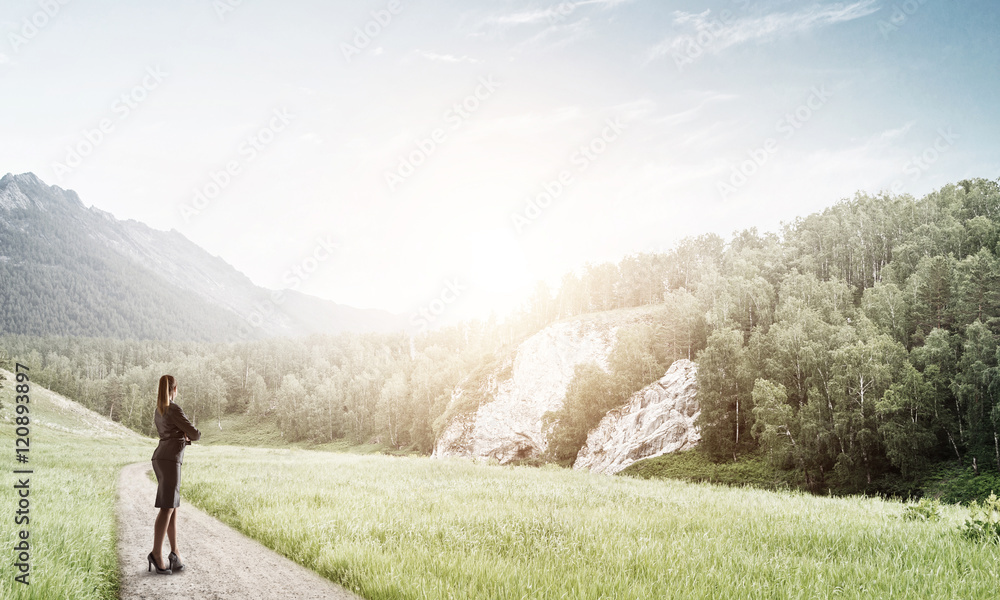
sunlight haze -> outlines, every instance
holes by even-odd
[[[769,231],[860,191],[920,194],[967,177],[1000,177],[998,10],[992,2],[856,2],[584,0],[573,2],[484,2],[189,0],[174,2],[41,2],[9,1],[1,24],[0,174],[33,171],[46,183],[77,191],[84,204],[183,235],[270,289],[287,287],[356,307],[415,313],[436,299],[448,298],[443,320],[504,314],[522,303],[540,279],[556,289],[563,274],[590,263],[619,260],[630,253],[664,251],[686,236],[756,227]],[[319,257],[310,273],[291,279],[288,274]]]

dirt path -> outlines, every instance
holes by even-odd
[[[152,468],[149,461],[126,466],[120,474],[118,502],[118,547],[121,582],[121,599],[126,600],[182,600],[265,600],[360,599],[356,595],[266,548],[182,500],[177,523],[178,537],[185,569],[170,575],[159,575],[154,572],[147,573],[147,555],[152,548],[153,525],[157,510],[154,506],[156,485],[146,475]],[[169,543],[164,542],[164,559],[169,552]]]

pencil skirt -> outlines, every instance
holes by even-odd
[[[174,508],[178,507],[180,498],[179,489],[181,470],[181,463],[175,461],[163,460],[152,460],[152,465],[158,484],[156,497],[154,506],[157,508]]]

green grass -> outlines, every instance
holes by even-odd
[[[942,505],[939,520],[905,520],[905,504],[868,498],[827,498],[796,493],[589,474],[551,467],[513,468],[422,458],[196,444],[188,449],[182,492],[186,502],[192,502],[281,553],[368,598],[734,598],[995,598],[1000,572],[1000,545],[969,542],[958,533],[969,512],[958,505]],[[12,396],[9,379],[0,394],[0,441],[9,481],[0,490],[0,598],[114,599],[119,592],[114,515],[115,486],[122,465],[149,459],[154,442],[120,429],[34,385],[32,393],[32,481],[31,496],[32,586],[13,582],[14,513]],[[759,464],[740,467],[767,479]]]
[[[827,498],[796,493],[596,475],[554,468],[508,468],[412,457],[358,456],[298,450],[251,449],[195,446],[185,463],[184,496],[189,500],[279,552],[370,599],[517,598],[995,598],[1000,572],[1000,550],[996,545],[968,543],[957,531],[969,512],[962,507],[944,506],[939,521],[918,522],[903,520],[904,504],[868,498]]]
[[[31,585],[25,586],[14,580],[15,537],[22,526],[14,524],[16,504],[13,469],[24,467],[15,463],[12,374],[0,370],[8,378],[0,392],[0,449],[6,474],[0,495],[0,598],[49,600],[60,599],[86,600],[95,599],[110,600],[118,597],[118,579],[115,510],[117,480],[121,468],[128,463],[148,459],[155,445],[153,441],[108,423],[102,417],[34,385],[30,394],[32,415],[30,462],[27,466],[36,472],[30,476],[30,503]]]
[[[197,422],[202,435],[198,445],[209,446],[220,445],[265,448],[295,448],[357,454],[372,454],[379,453],[399,456],[416,454],[410,450],[397,449],[384,444],[354,444],[344,440],[318,444],[310,441],[287,442],[280,434],[276,419],[272,416],[259,417],[244,415],[228,415],[223,417],[221,430],[217,419],[204,419]]]
[[[222,444],[255,447],[287,447],[288,443],[281,436],[276,423],[274,419],[265,417],[255,418],[244,415],[228,415],[222,418],[222,426],[220,430],[218,420],[214,418],[200,419],[197,424],[202,436],[198,443],[204,445]]]

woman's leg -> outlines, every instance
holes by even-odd
[[[183,563],[180,559],[179,548],[176,538],[176,525],[178,509],[174,508],[172,511],[169,522],[167,526],[166,533],[170,546],[172,552],[177,555],[178,563]]]
[[[168,563],[162,560],[162,544],[170,522],[172,521],[172,516],[175,510],[174,508],[160,508],[154,524],[154,541],[153,556],[158,562],[159,568],[163,569],[167,568]]]

